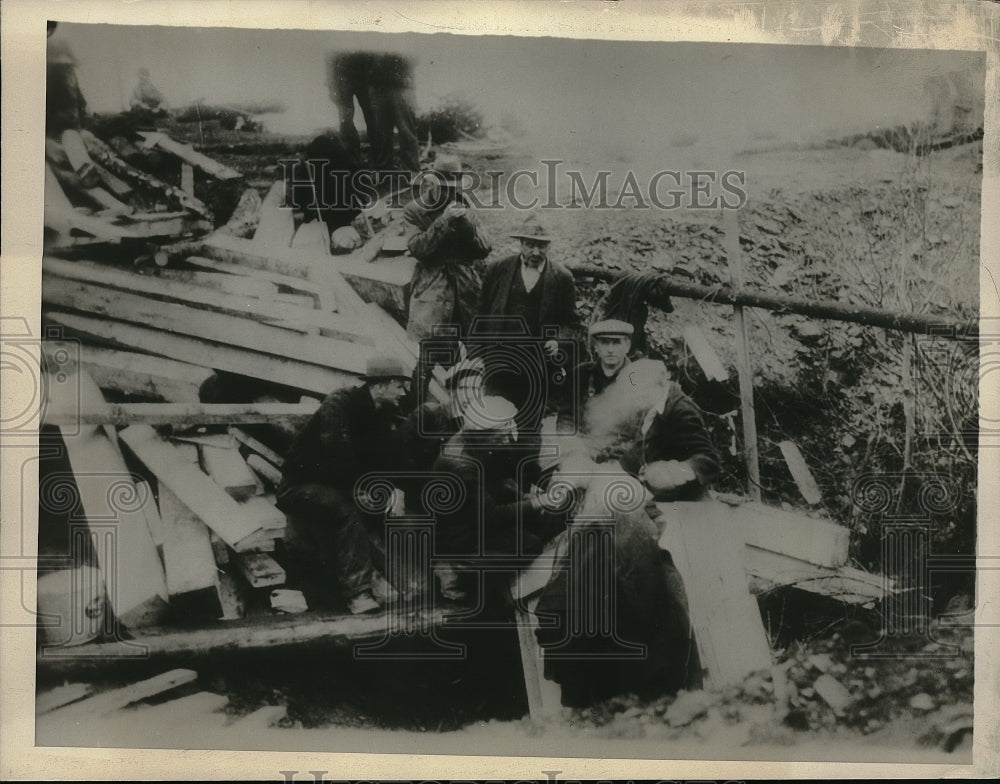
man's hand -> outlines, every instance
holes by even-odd
[[[664,492],[674,490],[692,481],[696,480],[697,476],[691,466],[686,462],[672,461],[655,461],[644,466],[640,470],[638,475],[639,479],[646,483],[654,492]]]
[[[558,341],[554,339],[550,339],[543,344],[543,349],[549,358],[554,358],[559,350],[559,345]]]

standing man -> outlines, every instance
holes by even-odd
[[[412,62],[406,56],[390,53],[374,54],[369,74],[370,96],[376,132],[373,141],[373,166],[377,172],[393,172],[394,130],[399,132],[399,161],[402,169],[414,173],[420,170],[413,83]]]
[[[298,578],[316,587],[312,594],[323,598],[338,591],[354,614],[378,610],[380,605],[373,593],[373,570],[367,526],[379,523],[379,515],[373,512],[371,499],[355,497],[355,484],[368,472],[390,470],[395,464],[389,444],[398,404],[407,392],[410,378],[397,358],[375,357],[369,360],[363,385],[330,393],[293,442],[283,468],[283,480],[278,490],[277,506],[289,516],[285,545],[291,572],[299,571]],[[402,500],[394,493],[391,513],[400,514]]]
[[[487,369],[488,391],[510,399],[519,410],[517,425],[523,437],[525,458],[538,457],[538,431],[549,400],[550,385],[567,371],[564,365],[571,353],[566,350],[574,339],[574,331],[578,324],[575,284],[571,273],[562,265],[547,257],[552,238],[538,215],[530,215],[512,237],[520,241],[520,252],[494,262],[485,273],[479,307],[483,339],[482,350]]]
[[[361,109],[370,145],[374,145],[376,136],[375,117],[370,95],[369,84],[370,72],[374,55],[368,52],[357,51],[329,54],[327,60],[327,85],[331,99],[336,105],[340,126],[340,137],[349,154],[353,156],[356,167],[360,167],[362,160],[359,134],[354,124],[355,98]]]
[[[435,327],[451,328],[457,333],[451,347],[457,355],[458,341],[468,334],[482,286],[478,263],[491,252],[491,243],[481,227],[476,214],[459,189],[462,173],[461,161],[452,156],[439,156],[432,170],[421,175],[416,196],[404,209],[404,218],[415,230],[408,243],[408,249],[417,262],[409,289],[407,334],[412,340],[421,341],[433,337]],[[424,390],[433,364],[428,358],[426,349],[422,346],[417,371],[418,395]]]

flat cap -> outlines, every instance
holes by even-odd
[[[600,335],[616,335],[632,337],[634,333],[634,329],[633,325],[625,321],[614,319],[607,319],[592,323],[588,331],[589,337],[594,337]]]

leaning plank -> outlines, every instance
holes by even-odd
[[[170,425],[178,429],[203,425],[256,424],[286,422],[296,425],[304,424],[317,408],[313,402],[291,404],[275,403],[223,404],[108,404],[106,408],[99,409],[90,407],[77,411],[62,412],[48,408],[44,411],[44,423],[56,425],[75,424],[108,424],[122,426],[138,423],[154,425]]]
[[[69,683],[37,695],[35,702],[35,716],[44,714],[75,702],[91,694],[93,687],[88,684],[78,683]]]
[[[691,621],[702,664],[714,686],[723,686],[740,682],[747,674],[771,667],[770,647],[757,603],[749,591],[741,554],[743,547],[731,525],[731,519],[724,504],[712,501],[660,504],[664,514],[660,547],[670,552],[683,581],[689,607]]]
[[[237,553],[235,559],[236,565],[252,587],[257,588],[278,586],[285,584],[286,576],[284,569],[267,554],[260,552]]]
[[[282,329],[236,317],[188,307],[178,304],[155,301],[140,295],[105,289],[80,281],[51,277],[46,280],[42,300],[47,304],[137,324],[151,324],[162,330],[310,363],[321,366],[337,368],[350,373],[363,374],[370,351],[364,347],[350,342],[312,336],[307,338],[291,335]]]
[[[824,519],[814,519],[800,512],[787,511],[762,504],[749,502],[735,507],[727,507],[731,530],[737,531],[747,545],[801,559],[820,566],[831,567],[843,566],[848,562],[850,534],[849,529]]]
[[[214,216],[202,202],[178,188],[173,187],[130,165],[117,156],[111,148],[86,129],[80,133],[89,154],[95,161],[115,175],[128,183],[154,193],[161,194],[168,199],[175,201],[180,207],[191,211],[211,221]]]
[[[103,716],[137,702],[163,693],[196,680],[198,676],[195,671],[188,669],[175,669],[146,680],[121,688],[101,693],[59,710],[58,714],[61,718],[95,716]]]
[[[259,214],[259,221],[252,240],[255,245],[264,249],[271,248],[289,248],[295,231],[292,207],[285,205],[285,183],[277,180],[271,187],[263,200]]]
[[[84,344],[79,344],[81,361],[101,389],[177,403],[198,402],[201,385],[213,375],[210,369],[159,357]]]
[[[358,376],[325,365],[321,366],[281,356],[218,344],[190,336],[174,334],[143,326],[118,322],[46,308],[46,318],[78,333],[91,336],[116,345],[150,352],[193,364],[283,384],[291,387],[325,395],[336,389],[357,385],[361,381]]]
[[[284,459],[281,455],[242,429],[234,426],[229,428],[229,432],[234,439],[279,468],[283,465]]]
[[[163,526],[164,540],[163,550],[168,590],[171,596],[207,589],[218,590],[217,570],[208,530],[205,524],[184,505],[170,489],[161,482],[159,494],[159,508]]]
[[[212,480],[184,458],[176,448],[159,437],[150,425],[135,424],[128,427],[118,435],[132,451],[157,477],[160,482],[176,494],[181,503],[199,518],[231,547],[238,550],[240,541],[256,533],[260,527],[241,518],[239,505]]]
[[[405,329],[379,304],[373,302],[368,304],[368,311],[374,321],[378,325],[385,349],[399,356],[406,367],[412,369],[419,360],[419,345],[408,336]],[[444,384],[444,372],[440,365],[435,365],[432,371],[432,376],[428,390],[431,396],[440,403],[447,405],[449,400]]]
[[[135,484],[137,489],[142,496],[151,499],[143,506],[143,511],[152,540],[160,552],[162,561],[162,549],[164,542],[164,532],[163,523],[157,503],[153,500],[154,496],[152,489],[148,483],[143,480],[137,480]]]
[[[54,383],[48,385],[50,410],[66,412],[70,424],[60,427],[67,454],[74,473],[81,506],[91,532],[104,543],[98,547],[98,554],[110,604],[115,615],[125,626],[136,627],[158,622],[166,609],[167,592],[162,566],[141,507],[137,503],[141,498],[120,452],[101,426],[80,424],[71,417],[81,404],[99,409],[104,403],[100,390],[82,370],[77,376],[80,384]],[[144,502],[154,503],[149,495]]]
[[[884,599],[887,593],[895,590],[894,582],[880,575],[873,574],[851,567],[828,568],[776,553],[747,546],[743,553],[743,561],[750,580],[750,588],[756,593],[763,593],[779,587],[792,587],[809,592],[830,597],[847,604],[871,605]]]
[[[276,487],[280,484],[282,477],[281,471],[259,455],[250,455],[247,459],[246,464],[263,480],[272,487]]]
[[[243,176],[240,172],[222,164],[203,154],[196,151],[189,145],[177,142],[162,132],[145,132],[139,131],[139,135],[145,140],[147,146],[155,146],[174,155],[183,161],[221,180],[237,179]]]
[[[250,300],[244,295],[233,295],[178,281],[141,275],[94,265],[85,265],[47,257],[43,262],[43,271],[46,275],[43,290],[43,300],[67,306],[70,301],[64,291],[72,280],[77,296],[103,303],[108,296],[135,304],[135,297],[106,291],[113,289],[150,298],[199,308],[192,317],[214,323],[216,329],[221,329],[221,320],[209,318],[215,314],[263,322],[300,322],[318,327],[344,341],[372,344],[374,340],[364,332],[364,324],[355,319],[316,310],[292,307],[269,300]],[[157,303],[150,302],[149,307],[158,308]],[[114,310],[121,318],[121,308]]]
[[[779,443],[779,447],[793,477],[800,491],[807,502],[812,505],[821,503],[822,495],[816,482],[800,450],[794,442],[786,440]]]
[[[243,501],[252,497],[257,492],[257,483],[246,463],[235,446],[224,447],[199,445],[198,450],[202,469],[235,500]]]
[[[725,368],[714,349],[701,329],[693,325],[689,325],[682,330],[685,341],[708,380],[720,382],[728,381],[728,374]]]

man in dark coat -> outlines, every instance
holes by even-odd
[[[373,357],[369,362],[364,385],[330,393],[293,442],[283,468],[283,480],[278,490],[277,505],[289,518],[285,541],[292,580],[314,578],[320,581],[316,595],[331,593],[337,587],[352,613],[369,612],[380,608],[373,593],[373,569],[367,530],[388,509],[378,509],[377,499],[357,496],[354,486],[369,472],[390,470],[395,467],[390,441],[398,404],[407,391],[410,378],[396,358]]]
[[[385,53],[373,55],[369,72],[370,99],[374,117],[375,133],[372,146],[374,168],[380,172],[393,171],[394,129],[399,135],[399,158],[402,169],[414,173],[420,170],[413,83],[412,64],[409,58],[398,54]]]
[[[566,363],[574,354],[575,331],[579,324],[574,279],[565,267],[547,256],[552,238],[536,213],[527,218],[519,231],[510,236],[520,241],[520,252],[490,264],[484,277],[474,340],[487,365],[488,391],[511,400],[518,409],[518,424],[526,457],[538,456],[538,430],[553,391],[566,375]]]

